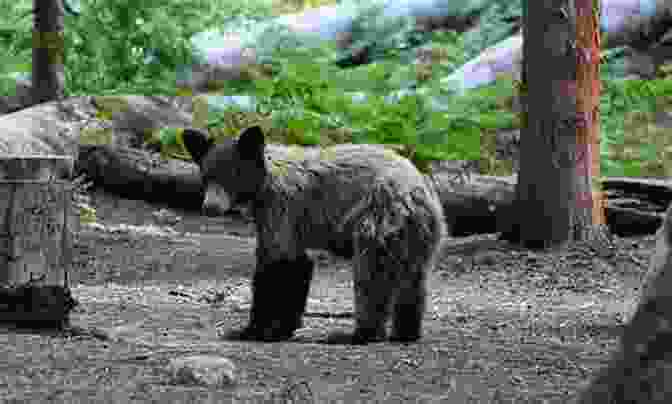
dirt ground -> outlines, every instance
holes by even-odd
[[[137,201],[123,200],[96,192],[93,198],[100,224],[115,226],[121,224],[146,226],[138,229],[113,231],[86,227],[79,233],[72,276],[72,293],[81,303],[72,314],[73,325],[101,330],[112,338],[107,341],[89,336],[52,335],[0,330],[0,395],[3,402],[167,402],[420,403],[515,403],[568,402],[596,370],[605,364],[635,301],[654,238],[616,239],[617,250],[612,258],[598,258],[578,246],[556,252],[534,253],[491,242],[480,249],[460,255],[443,254],[438,267],[431,277],[431,297],[425,324],[425,336],[420,343],[405,346],[386,343],[357,347],[322,344],[323,337],[337,328],[350,329],[353,320],[344,314],[352,310],[352,286],[349,262],[321,253],[315,253],[318,264],[304,325],[293,340],[285,343],[242,343],[222,340],[217,333],[246,323],[249,298],[249,276],[254,266],[252,228],[241,218],[206,218],[192,214],[176,213],[183,218],[167,234],[154,231],[156,207]],[[209,354],[227,357],[237,366],[238,384],[225,390],[168,383],[162,370],[170,358],[191,354]]]

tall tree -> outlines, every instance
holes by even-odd
[[[34,14],[33,49],[32,78],[32,101],[34,105],[63,97],[64,75],[64,10],[62,0],[34,0],[33,10]]]
[[[524,105],[521,138],[520,168],[514,210],[525,214],[517,214],[509,231],[504,233],[503,238],[531,247],[546,247],[574,240],[603,240],[604,218],[600,194],[594,186],[599,178],[599,36],[597,17],[599,12],[594,5],[599,0],[535,0],[523,2],[523,64],[521,96]]]

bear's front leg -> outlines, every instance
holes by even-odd
[[[248,325],[241,329],[229,331],[224,338],[229,340],[250,341],[269,341],[287,339],[291,337],[286,335],[281,338],[275,333],[276,339],[272,339],[273,321],[272,313],[273,308],[274,290],[273,285],[276,284],[278,277],[269,265],[264,266],[258,265],[253,276],[251,287],[252,291],[252,299]]]
[[[254,275],[252,283],[252,305],[248,327],[228,333],[225,338],[235,340],[255,340],[268,342],[286,340],[292,337],[295,330],[302,327],[302,318],[305,308],[313,272],[313,263],[307,255],[303,254],[295,260],[277,260],[258,267]]]

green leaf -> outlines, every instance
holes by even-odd
[[[84,128],[80,131],[79,142],[80,145],[111,145],[113,142],[114,134],[111,128]]]

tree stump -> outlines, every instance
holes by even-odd
[[[68,313],[75,304],[70,294],[67,275],[72,261],[72,240],[74,221],[71,199],[72,184],[69,180],[73,170],[72,157],[44,155],[0,155],[0,323],[12,326],[34,328],[60,328],[68,324]]]

